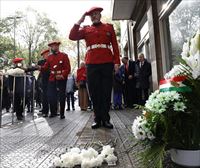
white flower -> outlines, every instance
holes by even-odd
[[[83,149],[82,149],[81,153],[81,157],[84,158],[90,158],[97,157],[98,153],[97,151],[92,148],[87,149],[89,150]]]
[[[60,158],[58,157],[55,158],[53,164],[54,166],[61,167],[71,168],[78,165],[81,165],[81,168],[88,168],[97,167],[101,167],[102,164],[105,158],[106,157],[108,161],[112,161],[115,162],[117,158],[114,156],[113,151],[114,153],[114,148],[111,148],[112,147],[109,145],[103,146],[103,148],[100,155],[95,149],[91,148],[85,149],[80,150],[80,149],[75,147],[75,148],[68,149],[68,151],[60,156]]]
[[[190,51],[190,55],[194,55],[198,52],[200,51],[200,29],[199,29],[196,34],[195,37],[191,39]]]
[[[76,153],[71,153],[71,161],[72,161],[74,165],[80,165],[82,161],[81,155]]]
[[[182,58],[188,57],[189,55],[189,48],[190,50],[189,46],[190,48],[190,44],[189,40],[183,44],[183,47],[181,55],[182,55]]]
[[[116,164],[117,158],[114,154],[109,154],[105,159],[105,160],[108,164],[109,165]]]
[[[54,166],[57,167],[61,167],[62,163],[61,165],[61,159],[58,157],[56,157],[53,162]]]
[[[149,127],[145,118],[141,116],[138,117],[137,116],[133,123],[132,127],[132,131],[136,139],[142,140],[146,140],[144,139],[148,138],[147,135],[147,133],[150,131],[148,127]]]
[[[81,151],[78,147],[74,147],[74,148],[69,149],[69,152],[72,153],[77,153],[77,154],[81,152]]]
[[[61,158],[62,167],[72,167],[76,165],[73,163],[73,162],[71,153],[66,153],[60,156]]]
[[[92,167],[91,162],[89,158],[85,159],[83,159],[81,164],[81,168],[91,168]]]
[[[148,133],[147,131],[147,135],[148,139],[152,140],[156,138],[155,137],[151,131],[149,131]]]
[[[104,160],[104,156],[100,154],[100,156],[99,154],[96,158],[92,158],[91,161],[91,165],[94,167],[100,167],[102,164]]]
[[[102,155],[106,156],[110,154],[113,154],[114,150],[115,149],[110,147],[112,146],[108,145],[105,145],[107,146],[103,146],[103,150],[101,152]]]
[[[183,73],[183,71],[181,65],[174,65],[174,66],[169,72],[164,75],[164,78],[167,79],[174,78],[172,77],[178,76]],[[186,58],[188,58],[187,56]]]
[[[185,104],[182,102],[175,102],[174,105],[174,110],[177,111],[184,111],[186,108]]]

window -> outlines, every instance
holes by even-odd
[[[181,2],[176,8],[169,16],[167,22],[169,23],[168,25],[169,33],[168,37],[171,39],[169,39],[171,46],[170,52],[169,52],[171,56],[171,60],[169,60],[172,66],[175,64],[177,64],[176,59],[176,57],[181,55],[182,49],[183,44],[188,37],[190,37],[196,33],[196,32],[200,27],[200,5],[199,1],[195,0],[182,0]]]
[[[147,20],[141,29],[140,32],[140,39],[143,39],[148,32],[148,23]]]
[[[170,0],[159,0],[157,1],[158,3],[158,11],[160,12],[164,9],[168,2],[169,4]]]

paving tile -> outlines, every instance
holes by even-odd
[[[75,146],[85,147],[84,146],[94,142],[100,142],[104,144],[111,140],[116,140],[115,152],[118,158],[118,160],[116,168],[140,168],[140,161],[137,157],[137,152],[142,149],[136,148],[130,153],[123,152],[126,150],[134,143],[129,137],[131,136],[131,129],[132,123],[135,117],[141,113],[135,110],[111,111],[111,121],[114,125],[114,129],[110,130],[105,128],[96,129],[94,130],[90,128],[93,121],[93,116],[92,112],[82,112],[77,110],[72,112],[65,112],[66,119],[60,121],[59,116],[54,118],[44,118],[36,111],[34,115],[34,121],[31,113],[26,114],[24,121],[21,122],[15,121],[12,125],[11,120],[11,113],[4,114],[2,128],[0,128],[0,168],[45,168],[52,167],[54,158],[65,152],[67,148]],[[102,167],[108,167],[105,163]]]

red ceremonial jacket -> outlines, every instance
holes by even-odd
[[[79,67],[81,68],[77,69],[77,79],[76,77],[77,82],[84,81],[86,81],[86,67]]]
[[[114,25],[101,23],[100,24],[96,26],[92,25],[90,26],[86,26],[80,29],[80,25],[75,24],[71,30],[69,35],[69,39],[73,40],[77,40],[84,39],[86,43],[87,48],[93,45],[98,44],[103,44],[111,47],[111,49],[107,48],[99,48],[89,49],[86,54],[85,60],[86,64],[98,64],[109,63],[120,64],[119,51],[118,44],[116,39],[116,35],[113,26]]]
[[[60,52],[59,51],[56,55],[54,54],[49,55],[45,63],[41,68],[41,71],[45,71],[49,69],[50,71],[49,81],[55,81],[55,76],[58,75],[63,75],[64,79],[59,79],[62,80],[67,80],[68,74],[70,73],[71,69],[71,68],[68,56],[67,54]]]

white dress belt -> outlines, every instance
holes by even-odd
[[[102,48],[106,48],[111,49],[110,45],[104,44],[95,44],[87,47],[87,51],[89,51],[91,49]]]

